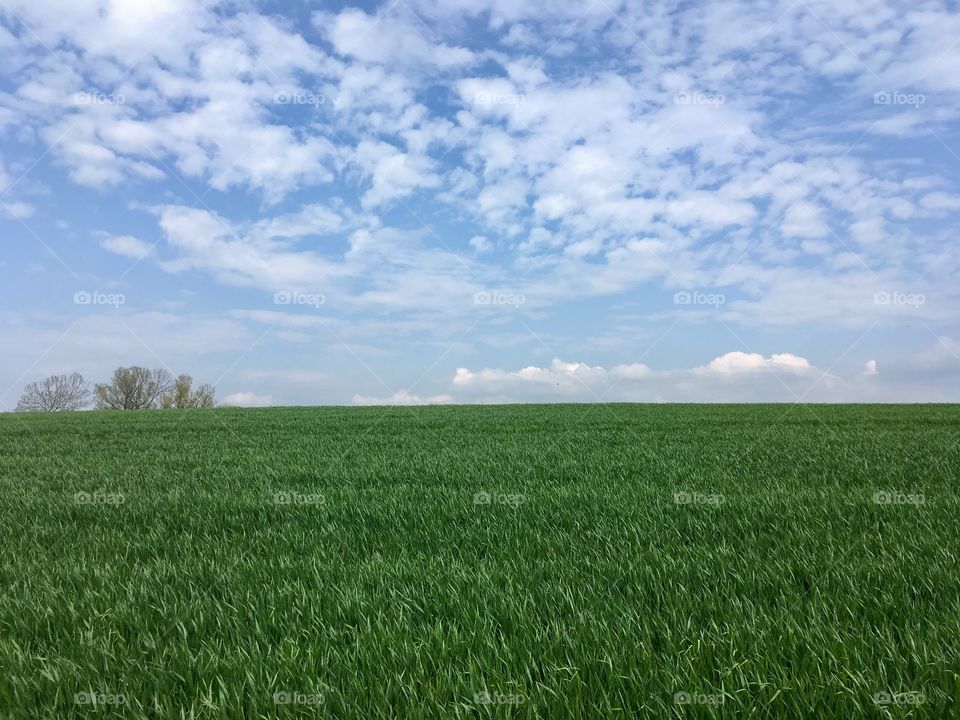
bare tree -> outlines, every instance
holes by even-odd
[[[53,375],[37,382],[31,383],[25,387],[23,394],[16,406],[16,412],[53,412],[78,410],[87,405],[90,393],[89,385],[81,374],[75,372],[70,374]]]
[[[194,397],[195,407],[200,408],[213,408],[215,405],[215,387],[210,384],[201,384],[194,393]]]
[[[163,395],[161,399],[161,406],[165,408],[212,408],[215,404],[215,389],[212,385],[206,384],[200,385],[196,391],[192,391],[192,377],[186,374],[182,374],[176,378],[171,390]]]
[[[160,401],[161,407],[166,408],[174,407],[179,408],[186,407],[189,400],[191,389],[192,379],[189,375],[181,374],[176,379],[171,390],[163,394]]]
[[[149,369],[135,366],[124,368],[117,368],[114,372],[111,382],[106,384],[96,384],[95,389],[95,403],[97,408],[102,409],[133,410],[153,408],[159,405],[164,394],[170,392],[173,387],[172,375],[165,369]]]

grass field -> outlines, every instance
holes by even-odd
[[[252,718],[257,717],[404,718],[810,717],[957,717],[960,694],[960,519],[958,497],[960,406],[552,406],[232,410],[0,416],[0,717]]]

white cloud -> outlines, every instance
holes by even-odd
[[[480,235],[476,235],[469,239],[469,244],[476,252],[481,253],[489,252],[493,246],[491,242],[484,236]]]
[[[411,65],[421,63],[443,69],[455,67],[470,63],[474,57],[472,52],[465,48],[451,46],[440,41],[436,33],[422,25],[422,20],[413,15],[407,6],[402,6],[396,14],[369,15],[358,9],[347,9],[335,15],[321,12],[314,13],[313,22],[329,39],[338,53],[367,63]],[[388,5],[388,11],[394,9],[396,5]]]
[[[828,234],[829,230],[823,220],[821,210],[815,205],[808,202],[798,202],[790,206],[783,221],[782,231],[785,236],[794,237],[819,238]]]
[[[924,130],[922,117],[915,112],[904,112],[887,118],[883,118],[872,123],[869,127],[870,132],[898,137],[908,137]]]
[[[562,401],[595,402],[629,401],[648,402],[660,400],[678,401],[795,400],[817,384],[836,392],[839,378],[819,372],[805,358],[789,353],[775,353],[768,357],[754,353],[731,352],[716,358],[706,365],[688,369],[655,370],[641,363],[614,366],[610,368],[554,359],[548,367],[529,366],[515,371],[489,368],[475,371],[465,368],[457,368],[451,386],[457,402],[547,402]]]
[[[446,404],[452,402],[451,395],[439,395],[424,397],[411,394],[404,390],[400,390],[387,397],[377,397],[358,395],[353,395],[353,404],[365,406],[391,405],[398,406],[432,405],[439,404]]]
[[[960,195],[953,195],[942,192],[933,192],[922,197],[920,203],[926,209],[938,212],[954,212],[960,210]]]
[[[277,225],[272,221],[261,221],[252,226],[236,225],[210,211],[182,206],[162,206],[153,208],[165,237],[164,247],[175,253],[174,257],[160,259],[161,267],[175,274],[192,269],[206,271],[224,283],[259,288],[271,293],[298,291],[324,296],[323,308],[353,311],[368,308],[396,310],[417,310],[443,316],[478,313],[473,294],[496,286],[490,280],[493,270],[473,263],[446,248],[425,247],[425,238],[432,237],[426,230],[408,231],[386,228],[355,230],[348,239],[349,249],[340,255],[322,254],[323,245],[296,247],[283,237],[276,237]]]
[[[328,235],[337,233],[344,229],[345,225],[344,218],[339,214],[324,204],[315,203],[302,206],[297,212],[262,220],[255,224],[251,230],[251,235],[257,238],[267,239],[282,238],[292,239],[312,235]]]
[[[747,224],[755,218],[756,210],[751,203],[728,199],[717,193],[699,191],[686,194],[682,199],[672,200],[667,203],[667,215],[678,225],[684,226],[701,221],[707,225],[718,227]]]
[[[13,219],[29,219],[34,213],[36,208],[32,204],[21,201],[3,201],[0,205],[7,216]]]
[[[808,373],[811,369],[810,363],[806,359],[790,353],[773,354],[769,358],[757,353],[744,353],[737,350],[716,358],[704,367],[694,369],[697,372],[731,374],[770,370],[782,370],[800,373]]]
[[[356,162],[361,165],[372,180],[372,186],[364,195],[362,200],[365,207],[374,207],[406,197],[419,187],[434,188],[440,184],[440,178],[432,172],[431,164],[428,158],[402,152],[389,143],[362,141],[356,148]]]
[[[303,74],[325,76],[335,71],[338,65],[299,35],[282,29],[275,21],[255,14],[215,12],[204,3],[157,2],[146,12],[131,2],[89,3],[22,3],[17,0],[12,11],[34,29],[20,37],[21,48],[43,50],[63,44],[83,52],[59,54],[56,68],[25,72],[17,93],[27,119],[43,128],[40,134],[76,183],[101,188],[116,186],[133,179],[153,181],[167,177],[171,163],[178,174],[204,177],[216,190],[245,187],[261,191],[270,202],[303,185],[330,182],[335,146],[319,133],[306,133],[273,120],[272,114],[281,108],[276,98],[313,90],[298,83]]]
[[[148,243],[131,236],[115,236],[103,240],[99,245],[110,252],[135,259],[141,259],[148,256],[151,252],[152,248]]]
[[[853,238],[861,245],[869,246],[879,242],[886,236],[884,219],[880,218],[870,218],[854,222],[850,227],[850,231]]]
[[[221,404],[229,406],[248,407],[267,407],[273,405],[273,397],[270,395],[260,395],[247,391],[233,393],[225,397]]]
[[[285,244],[263,237],[269,234],[263,225],[257,227],[258,240],[242,236],[229,221],[208,211],[180,206],[162,206],[155,209],[168,246],[180,252],[175,259],[164,262],[164,268],[174,272],[195,268],[209,271],[223,281],[235,284],[254,284],[275,291],[312,287],[319,279],[329,275],[335,268],[334,264],[309,251],[291,252]]]

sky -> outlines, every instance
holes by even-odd
[[[216,385],[219,402],[240,406],[538,402],[960,402],[960,12],[955,2],[855,0],[722,0],[706,3],[490,0],[400,0],[366,4],[184,0],[2,0],[0,9],[0,409],[13,409],[25,384],[50,374],[77,371],[100,383],[118,366],[160,367]]]

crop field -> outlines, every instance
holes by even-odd
[[[960,448],[960,410],[955,406],[523,405],[471,407],[230,409],[0,416],[0,718],[329,718],[956,717],[960,690]]]

